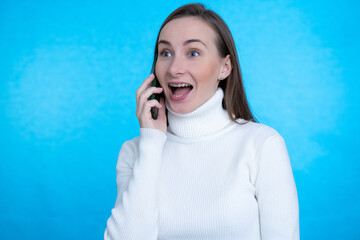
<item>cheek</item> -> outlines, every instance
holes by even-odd
[[[202,66],[194,67],[194,71],[195,71],[198,78],[198,84],[201,85],[205,85],[208,87],[212,87],[212,84],[209,83],[214,83],[214,85],[217,81],[217,75],[219,66],[217,62],[216,61],[212,61],[210,62],[205,63],[207,64],[202,64]]]

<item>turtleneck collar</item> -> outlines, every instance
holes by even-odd
[[[190,113],[182,114],[177,113],[172,111],[168,105],[166,105],[168,110],[168,120],[169,124],[168,128],[168,132],[173,134],[179,137],[186,138],[191,138],[205,136],[217,132],[227,126],[231,121],[228,116],[227,111],[222,108],[223,92],[222,88],[218,88],[214,95],[206,102],[198,108]]]

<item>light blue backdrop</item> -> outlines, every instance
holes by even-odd
[[[138,135],[138,124],[135,114],[135,91],[143,80],[149,74],[156,35],[161,23],[172,10],[188,1],[63,1],[19,1],[1,0],[0,5],[0,115],[0,239],[101,239],[116,196],[115,169],[118,152],[123,142]],[[219,13],[228,24],[236,40],[249,101],[259,121],[276,129],[283,135],[288,147],[299,194],[301,239],[360,239],[359,146],[359,76],[360,10],[358,1],[253,1],[214,1],[205,1],[206,5]]]

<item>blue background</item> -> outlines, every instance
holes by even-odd
[[[46,1],[11,1],[2,0],[0,4],[0,122],[0,239],[101,239],[116,198],[115,168],[118,152],[123,142],[138,135],[139,127],[135,113],[135,91],[150,71],[154,44],[161,23],[171,11],[188,1]],[[286,141],[298,190],[300,209],[300,230],[302,239],[360,239],[359,144],[359,71],[360,14],[358,1],[253,1],[214,1],[205,1],[207,6],[220,14],[228,24],[234,36],[240,57],[248,99],[255,114],[261,122],[278,130]]]

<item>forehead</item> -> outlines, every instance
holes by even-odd
[[[161,31],[159,38],[161,40],[166,40],[172,43],[181,42],[191,39],[199,39],[207,43],[214,43],[216,36],[215,32],[210,25],[203,20],[195,17],[185,17],[181,18],[175,19],[167,23]]]

